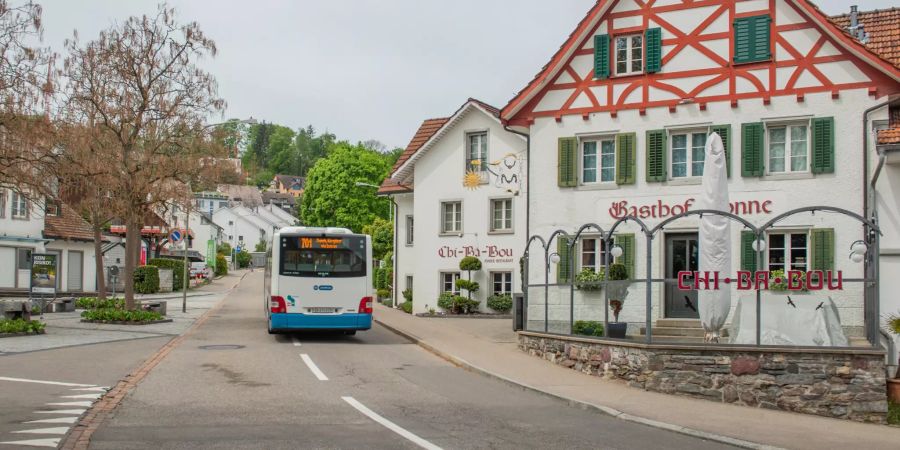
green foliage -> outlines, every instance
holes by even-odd
[[[597,272],[590,268],[585,268],[576,275],[575,282],[576,289],[577,288],[584,291],[597,291],[601,290],[602,286],[601,282],[605,279],[605,273],[604,268],[600,268]]]
[[[481,301],[476,300],[463,296],[455,296],[454,299],[454,308],[453,308],[456,313],[469,314],[476,311]]]
[[[401,302],[400,307],[404,312],[408,314],[412,314],[413,307],[413,303],[411,301],[407,301],[407,302],[402,303]]]
[[[444,310],[450,312],[454,309],[454,295],[450,292],[444,292],[440,294],[440,295],[437,301],[437,305]]]
[[[388,307],[393,307],[393,299],[389,297],[381,300],[382,304]]]
[[[333,147],[328,156],[318,161],[308,174],[306,187],[300,207],[302,222],[309,226],[335,226],[348,228],[359,233],[365,225],[374,223],[375,219],[387,217],[390,204],[388,200],[376,196],[372,188],[365,186],[356,186],[357,182],[379,185],[389,172],[389,167],[384,157],[378,153],[360,146],[350,146],[344,142]]]
[[[227,255],[231,255],[232,249],[231,245],[226,242],[220,243],[216,251],[218,254]]]
[[[386,259],[387,254],[393,251],[393,224],[388,220],[379,217],[375,219],[373,223],[363,226],[362,233],[371,236],[372,240],[373,258],[377,260],[382,260]]]
[[[222,276],[227,275],[228,271],[228,266],[227,268],[228,263],[225,257],[222,253],[217,253],[216,258],[215,276]]]
[[[149,260],[149,265],[155,266],[162,269],[171,269],[173,272],[173,289],[176,291],[180,291],[184,287],[189,287],[189,280],[186,280],[184,276],[184,265],[183,260],[179,259],[163,258],[154,258]]]
[[[255,246],[255,252],[266,252],[267,250],[267,243],[265,240],[261,239]]]
[[[159,290],[159,280],[158,267],[150,265],[146,265],[135,268],[134,273],[134,291],[143,294],[148,294],[157,293]]]
[[[769,290],[773,291],[782,292],[788,290],[788,279],[785,271],[781,269],[771,271],[769,278]],[[805,287],[806,273],[802,271],[799,276],[799,281],[801,285]],[[777,283],[774,281],[778,277],[781,281]]]
[[[245,268],[249,266],[252,259],[251,255],[246,250],[242,249],[239,253],[236,254],[236,258],[237,262],[239,268]]]
[[[458,289],[467,291],[467,293],[472,294],[476,293],[480,288],[479,283],[463,279],[459,279],[455,281],[455,285]]]
[[[31,334],[38,334],[43,332],[45,328],[45,324],[43,322],[36,320],[27,321],[23,319],[14,319],[12,320],[0,320],[0,334],[22,333]]]
[[[609,266],[609,280],[614,281],[623,280],[627,280],[628,276],[627,269],[625,265],[620,263],[614,263]]]
[[[390,290],[392,286],[393,276],[392,268],[386,265],[385,267],[376,267],[376,268],[373,274],[373,281],[375,289],[386,289]]]
[[[467,256],[462,259],[459,264],[460,270],[469,271],[476,271],[481,270],[482,266],[481,260],[476,257],[472,256]]]
[[[413,293],[411,289],[407,289],[402,291],[403,298],[407,301],[413,301]]]
[[[506,293],[501,295],[493,295],[488,298],[486,303],[489,308],[497,312],[502,313],[507,313],[512,309],[513,305],[512,297]]]
[[[887,324],[888,328],[895,334],[900,335],[900,315],[896,314],[892,314],[888,319]]]
[[[377,296],[382,299],[391,297],[391,292],[387,289],[378,289],[376,292]]]
[[[604,327],[602,322],[592,321],[575,321],[573,329],[573,334],[577,335],[590,336],[604,336]]]
[[[95,297],[83,297],[76,299],[76,308],[83,309],[110,308],[116,308],[123,309],[125,304],[124,299],[118,298],[114,298],[102,300],[102,301]]]
[[[148,322],[162,320],[164,317],[156,311],[136,310],[130,310],[107,308],[93,309],[82,312],[81,316],[83,320],[98,321],[123,322]]]
[[[891,425],[900,425],[900,403],[895,403],[889,401],[887,419],[887,423]]]

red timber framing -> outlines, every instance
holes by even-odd
[[[590,113],[608,112],[614,115],[620,110],[665,107],[674,112],[685,99],[703,106],[712,102],[730,102],[732,107],[738,107],[740,101],[758,99],[767,104],[773,96],[793,96],[801,103],[809,93],[827,92],[837,99],[841,90],[867,88],[870,94],[879,96],[897,92],[900,70],[870,52],[826,18],[824,14],[805,0],[764,0],[751,3],[763,6],[749,9],[735,0],[698,0],[679,2],[656,0],[599,0],[542,72],[503,109],[501,117],[511,125],[528,126],[538,117],[553,117],[559,120],[566,115],[580,115],[587,120]],[[593,35],[608,34],[612,42],[617,35],[642,32],[651,27],[662,28],[662,69],[659,73],[618,76],[612,73],[608,79],[595,79],[593,67],[579,71],[574,59],[593,57]],[[737,18],[764,14],[772,16],[769,39],[772,60],[745,64],[733,64],[733,22]],[[841,62],[852,64],[863,75],[851,80],[833,81],[820,64]],[[700,68],[688,70],[668,70],[666,65],[692,49]],[[809,28],[813,43],[805,48],[792,41],[785,33]],[[677,12],[692,9],[707,16],[696,24],[677,23]],[[543,106],[541,102],[550,92],[565,98],[561,105]],[[708,44],[714,41],[727,43],[727,54],[716,53]],[[703,80],[695,84],[677,81],[693,77]],[[666,93],[663,99],[653,97],[651,89]],[[791,19],[778,17],[780,11]],[[720,83],[727,83],[727,90],[721,88]],[[723,19],[728,28],[721,28]]]

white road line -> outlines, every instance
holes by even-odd
[[[103,387],[97,386],[99,387],[78,388],[70,389],[73,391],[88,391],[101,392],[105,392],[109,389],[107,387]]]
[[[41,380],[37,380],[17,378],[5,377],[0,377],[0,381],[22,382],[55,385],[63,386],[82,387],[96,387],[96,385],[87,384],[71,383],[51,381]]]
[[[45,403],[45,405],[52,406],[68,406],[85,407],[89,407],[94,403],[91,401],[75,401],[71,402],[57,402]]]
[[[297,337],[292,337],[293,345],[297,347],[303,346],[302,345],[302,344]]]
[[[105,394],[103,393],[100,392],[96,393],[86,394],[70,395],[60,396],[60,398],[71,399],[97,399],[103,396]]]
[[[46,438],[44,439],[40,439],[17,441],[10,441],[0,442],[0,444],[7,444],[12,445],[25,446],[46,447],[57,448],[60,440],[60,438]]]
[[[60,423],[73,424],[79,419],[78,415],[73,417],[61,417],[45,419],[34,420],[25,422],[23,422],[24,424],[41,423]]]
[[[308,354],[300,354],[302,359],[314,375],[321,381],[328,381],[327,377],[316,365],[309,356]]]
[[[44,428],[14,431],[10,432],[15,434],[19,433],[32,434],[40,434],[63,435],[69,430],[69,427],[54,427],[52,428]]]
[[[342,396],[343,400],[368,417],[410,441],[423,448],[430,450],[443,450],[438,446],[433,444],[426,440],[399,426],[371,410],[352,397],[346,396]]]
[[[87,411],[85,409],[62,409],[58,410],[50,410],[34,411],[34,413],[39,414],[81,414]]]

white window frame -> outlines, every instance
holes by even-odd
[[[489,215],[489,230],[493,233],[510,233],[514,231],[513,197],[503,197],[501,198],[494,198],[489,201],[490,208]],[[498,228],[495,218],[495,212],[499,205],[505,205],[500,208],[502,209],[500,221],[502,226]],[[504,207],[508,201],[508,208]]]
[[[457,271],[441,271],[439,278],[439,293],[449,292],[453,295],[460,295],[460,290],[456,286],[456,280],[459,280],[461,277],[461,273]],[[450,276],[451,290],[446,290],[447,284],[447,277]]]
[[[590,268],[595,271],[604,266],[604,259],[608,253],[608,251],[601,236],[595,235],[582,236],[577,246],[578,250],[578,258],[576,262],[576,267],[578,267],[578,272],[586,268]],[[584,241],[590,240],[595,242],[595,246],[592,252],[594,256],[594,265],[592,266],[584,264],[585,250]]]
[[[440,202],[440,234],[444,235],[451,234],[461,234],[463,231],[463,204],[462,200],[449,200]],[[456,205],[453,212],[454,219],[452,221],[454,225],[458,225],[458,227],[450,228],[447,227],[448,223],[445,219],[446,217],[446,208],[452,205]]]
[[[29,220],[29,207],[27,198],[13,189],[11,197],[11,219],[16,220]]]
[[[767,233],[766,242],[766,250],[765,255],[767,271],[782,269],[786,274],[788,270],[800,270],[807,271],[811,262],[810,235],[810,229],[794,229],[790,230],[778,230]],[[806,253],[804,265],[803,269],[795,269],[792,267],[793,253],[795,249],[791,243],[791,235],[804,235],[806,239],[806,246],[804,249]],[[780,249],[784,251],[784,263],[776,263],[784,267],[772,268],[771,253],[772,249]],[[771,244],[771,236],[778,235],[784,236],[784,247],[773,247]]]
[[[774,122],[765,124],[765,135],[764,142],[765,160],[766,174],[771,175],[800,174],[805,174],[810,173],[811,167],[811,145],[812,141],[810,121],[800,121]],[[770,134],[771,130],[778,128],[785,128],[784,155],[784,170],[780,171],[772,171],[771,156],[771,139]],[[792,170],[793,148],[793,131],[794,127],[804,127],[806,130],[806,162],[803,170]]]
[[[471,161],[479,160],[481,163],[476,171],[486,180],[487,168],[490,153],[489,142],[489,134],[487,130],[479,130],[475,131],[470,131],[465,133],[465,158],[464,167],[465,173],[473,169]],[[473,158],[472,148],[473,138],[480,137],[481,148],[479,150],[478,158]]]
[[[414,279],[414,275],[405,275],[405,289],[407,289],[411,291],[413,290],[414,282],[413,284]]]
[[[405,215],[405,233],[406,231],[405,243],[408,247],[414,245],[414,215]]]
[[[608,185],[616,183],[616,149],[614,136],[602,136],[582,139],[579,145],[579,178],[582,185]],[[595,152],[595,164],[591,167],[587,167],[585,161],[585,144],[594,142]],[[607,142],[612,144],[612,159],[611,168],[603,165],[603,142]],[[595,176],[595,181],[585,181],[585,169],[593,169]],[[603,180],[603,169],[612,169],[612,177],[608,180]]]
[[[705,129],[687,129],[669,130],[667,138],[667,157],[668,165],[667,170],[669,180],[698,179],[702,177],[702,162],[701,165],[701,174],[694,174],[694,165],[695,161],[693,152],[694,148],[693,141],[693,137],[700,134],[705,135],[703,153],[705,162],[705,144],[709,134],[709,128]],[[674,151],[675,135],[685,135],[686,167],[687,171],[685,176],[679,177],[674,176],[675,172],[674,167]]]
[[[613,41],[613,65],[616,76],[623,76],[640,74],[644,74],[646,50],[645,49],[645,38],[643,33],[630,33],[614,36]],[[618,44],[621,38],[627,40],[626,56],[625,61],[627,70],[621,73],[618,68],[619,58],[619,51]],[[640,69],[636,70],[632,70],[634,61],[632,52],[635,48],[633,38],[640,38],[640,49],[641,53],[640,62]]]
[[[513,275],[512,271],[499,270],[490,272],[491,290],[491,295],[513,295],[514,284],[513,283]],[[505,279],[501,279],[499,282],[501,285],[501,289],[499,292],[496,288],[498,282],[496,277],[499,276],[508,277]],[[509,289],[506,290],[507,285]]]

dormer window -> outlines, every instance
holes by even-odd
[[[628,35],[615,37],[615,59],[616,75],[625,75],[638,74],[643,72],[643,34]]]

